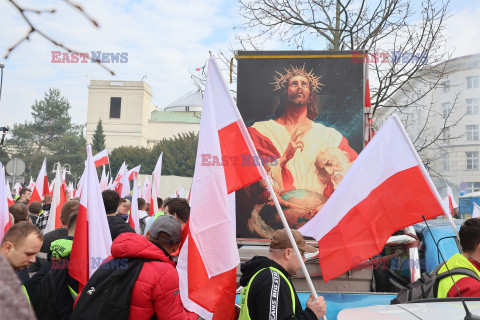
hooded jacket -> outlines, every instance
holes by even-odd
[[[283,276],[275,275],[276,271],[269,269],[265,269],[256,275],[251,284],[247,299],[247,304],[250,318],[254,320],[271,319],[269,320],[286,319],[318,320],[315,313],[308,308],[303,311],[297,295],[294,288],[295,304],[295,314],[293,314],[293,306],[290,288]],[[276,262],[266,257],[260,256],[255,256],[249,261],[241,265],[241,269],[242,275],[240,279],[240,285],[245,287],[256,272],[264,268],[272,267],[279,270],[291,283],[288,272]],[[274,278],[279,284],[279,288],[276,290],[274,283]]]
[[[159,319],[183,320],[184,319],[199,319],[197,314],[187,311],[182,304],[179,291],[179,280],[178,273],[175,268],[175,264],[167,254],[161,249],[151,242],[147,240],[145,236],[127,232],[119,235],[112,244],[111,253],[114,258],[139,258],[157,260],[153,261],[145,262],[142,269],[132,290],[130,308],[129,319],[144,320],[151,319],[154,314]]]

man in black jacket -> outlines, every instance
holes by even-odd
[[[135,233],[134,229],[129,226],[120,216],[116,215],[116,212],[119,205],[120,200],[120,196],[116,191],[112,190],[106,190],[102,192],[102,196],[104,203],[106,213],[112,239],[112,242],[120,234],[126,232],[130,232]]]
[[[311,295],[307,303],[304,311],[289,277],[294,275],[300,270],[301,266],[289,240],[286,231],[283,229],[275,231],[270,246],[270,252],[268,257],[256,256],[249,261],[241,265],[242,276],[239,283],[244,287],[242,292],[240,320],[281,319],[320,319],[326,314],[326,305],[322,296],[315,300]],[[301,234],[295,230],[291,230],[297,245],[305,261],[304,252],[316,252],[315,248],[306,244]]]

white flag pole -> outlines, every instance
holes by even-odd
[[[263,166],[261,160],[258,168],[263,179],[266,183],[267,187],[274,202],[276,208],[291,244],[296,254],[297,258],[300,263],[302,270],[306,279],[311,292],[315,300],[319,297],[316,292],[311,279],[299,250],[289,226],[274,190],[270,180]],[[233,111],[237,114],[239,120],[241,118],[242,125],[238,126],[248,147],[251,155],[257,159],[259,159],[258,154],[251,139],[250,135],[247,131],[245,125],[241,116],[236,106]],[[214,58],[211,58],[215,67],[222,78],[222,80],[225,84],[225,82],[218,67]],[[237,106],[231,95],[229,95],[232,105]],[[321,319],[327,320],[326,315]]]

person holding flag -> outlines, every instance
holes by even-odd
[[[320,297],[315,300],[311,296],[306,304],[306,309],[302,310],[299,299],[289,277],[297,274],[301,267],[289,240],[285,228],[274,232],[268,257],[256,256],[249,261],[241,265],[242,276],[239,281],[243,288],[241,298],[241,307],[239,320],[276,319],[320,319],[326,314],[326,304],[324,298]],[[296,230],[291,230],[294,236],[297,245],[302,253],[315,253],[317,249],[311,246],[307,245],[302,235]]]

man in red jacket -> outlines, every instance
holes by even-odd
[[[153,223],[146,235],[142,236],[134,233],[121,233],[114,241],[111,248],[112,258],[139,258],[157,260],[144,263],[143,267],[132,290],[129,318],[138,320],[149,319],[154,315],[159,319],[183,320],[198,319],[198,315],[185,309],[180,298],[179,287],[179,279],[171,253],[177,250],[181,239],[182,231],[180,222],[173,215],[164,215],[158,217]]]

